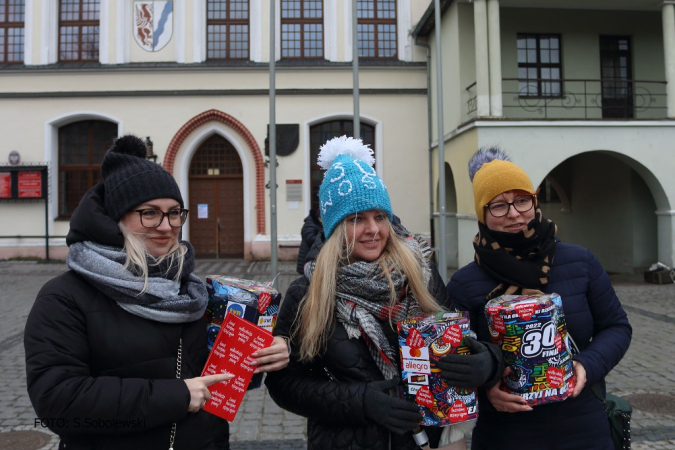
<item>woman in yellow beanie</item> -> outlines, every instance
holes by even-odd
[[[479,340],[490,340],[489,331],[484,311],[489,300],[505,294],[557,293],[561,297],[568,330],[580,349],[573,361],[576,384],[571,396],[565,400],[531,407],[523,398],[500,390],[500,382],[489,388],[479,388],[480,413],[472,438],[472,450],[495,449],[506,450],[527,448],[569,450],[575,449],[613,450],[607,415],[602,402],[590,388],[596,384],[604,390],[604,378],[621,359],[629,347],[632,330],[607,274],[589,250],[579,246],[563,243],[556,237],[556,226],[552,221],[544,218],[537,202],[536,190],[526,173],[497,148],[480,149],[469,162],[469,172],[473,185],[478,232],[474,239],[475,260],[455,273],[447,286],[450,297],[458,308],[468,310]]]

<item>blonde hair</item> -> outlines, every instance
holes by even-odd
[[[325,347],[334,327],[334,317],[337,277],[340,264],[348,264],[353,248],[353,241],[348,246],[346,220],[343,220],[335,229],[331,237],[327,239],[318,255],[312,279],[307,292],[301,301],[298,313],[300,322],[293,332],[293,337],[300,337],[300,361],[309,361],[320,354]],[[397,301],[397,293],[389,269],[393,268],[407,276],[407,280],[414,297],[424,312],[435,312],[443,309],[428,291],[420,264],[424,264],[396,233],[389,222],[389,237],[382,253],[376,261],[389,283],[390,289],[390,305],[395,305]],[[392,319],[390,314],[390,324]]]
[[[147,248],[143,239],[137,234],[131,231],[123,224],[123,220],[119,220],[118,225],[124,238],[124,250],[126,254],[126,258],[123,268],[130,269],[144,278],[144,286],[138,295],[142,295],[147,291],[149,278],[149,266],[148,259],[152,260],[151,264],[156,266],[168,259],[169,261],[168,267],[173,267],[175,264],[178,268],[174,281],[180,279],[187,251],[187,247],[176,239],[176,242],[166,254],[158,258],[154,258],[147,252]]]

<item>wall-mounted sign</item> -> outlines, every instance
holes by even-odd
[[[155,52],[161,50],[170,41],[173,31],[173,1],[170,0],[166,1],[135,1],[133,5],[133,32],[134,38],[140,47],[149,52]]]
[[[0,167],[0,200],[26,200],[47,199],[48,173],[48,166],[21,166],[4,165]]]
[[[11,172],[0,172],[0,198],[7,199],[11,198]]]
[[[42,198],[42,176],[40,171],[23,171],[18,173],[18,198]]]
[[[18,151],[14,150],[9,153],[8,160],[8,162],[12,165],[16,165],[20,163],[20,155]]]
[[[198,219],[208,219],[208,204],[198,204],[198,209],[197,207],[198,215]]]
[[[286,202],[297,202],[302,201],[302,180],[286,179]]]

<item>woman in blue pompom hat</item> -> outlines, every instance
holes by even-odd
[[[291,361],[286,369],[268,375],[266,383],[272,398],[283,408],[308,418],[308,449],[416,449],[413,433],[422,418],[417,405],[392,395],[399,381],[400,369],[396,322],[409,317],[450,307],[441,277],[430,259],[432,252],[426,241],[414,237],[394,219],[387,188],[374,170],[372,151],[359,140],[343,136],[328,141],[322,148],[317,162],[326,172],[319,192],[320,208],[325,241],[317,240],[308,257],[303,276],[293,282],[287,292],[279,314],[274,334],[291,337]],[[456,429],[454,435],[444,434],[444,443],[455,442],[450,448],[465,448],[464,430]],[[439,442],[440,428],[429,432],[435,445]]]

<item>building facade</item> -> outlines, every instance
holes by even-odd
[[[473,259],[472,239],[477,231],[471,184],[466,165],[477,148],[496,145],[508,152],[540,188],[539,198],[545,215],[558,224],[558,236],[565,241],[580,244],[592,250],[608,272],[630,272],[659,261],[672,267],[675,262],[675,159],[672,155],[675,132],[675,5],[670,0],[442,0],[440,33],[445,174],[446,246],[449,267],[460,267]],[[431,46],[431,86],[433,137],[437,137],[437,40],[432,3],[414,30],[415,38]],[[435,208],[440,211],[438,190],[440,170],[436,167],[433,175]],[[438,158],[438,140],[433,145]]]
[[[265,152],[270,114],[270,54],[276,55],[277,211],[279,258],[293,259],[297,251],[302,223],[316,199],[322,175],[315,161],[319,146],[332,137],[353,132],[352,1],[335,0],[275,1],[275,52],[270,52],[270,0],[193,0],[153,1],[121,0],[4,0],[0,7],[0,182],[7,181],[0,188],[0,257],[45,256],[47,233],[51,258],[65,258],[70,216],[85,191],[99,181],[99,166],[104,153],[116,136],[133,133],[152,143],[152,157],[175,176],[190,213],[182,234],[195,245],[198,255],[266,259],[270,254],[269,159]],[[395,213],[412,232],[430,235],[426,65],[424,49],[414,45],[412,31],[429,4],[412,0],[358,0],[360,135],[374,149],[377,171],[389,188]],[[31,198],[26,189],[30,179],[8,174],[34,167],[47,167],[47,177],[37,184],[44,199]]]

